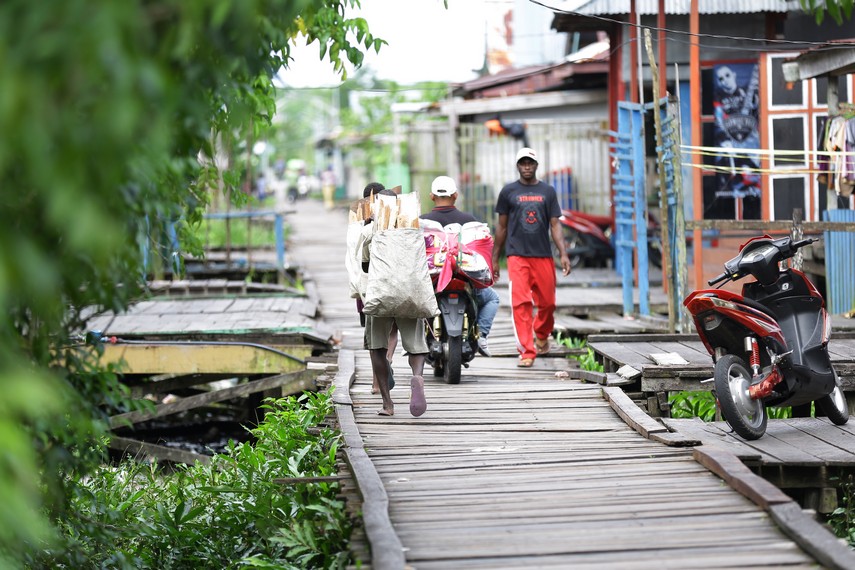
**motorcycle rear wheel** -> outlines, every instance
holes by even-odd
[[[839,378],[835,370],[835,388],[831,393],[818,399],[816,402],[823,413],[836,425],[843,425],[847,423],[849,418],[849,410],[847,401],[841,389]]]
[[[444,379],[447,384],[459,384],[461,379],[462,355],[462,338],[459,336],[449,336],[447,340],[447,351],[444,366]]]
[[[719,359],[716,363],[714,371],[714,380],[717,398],[720,404],[724,418],[734,431],[746,440],[756,440],[763,436],[766,430],[768,417],[762,400],[751,399],[747,390],[751,384],[751,375],[743,359],[735,355],[729,354]]]

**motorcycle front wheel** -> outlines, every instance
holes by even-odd
[[[583,257],[579,250],[583,249],[585,245],[581,236],[577,231],[565,227],[563,233],[565,247],[565,251],[567,252],[572,269],[581,265]]]
[[[719,359],[715,364],[714,377],[717,398],[720,404],[724,418],[734,431],[746,440],[756,440],[763,436],[766,430],[767,422],[767,414],[763,401],[750,398],[748,389],[751,384],[751,375],[743,359],[735,355],[729,354]]]
[[[462,338],[459,336],[449,336],[447,340],[447,351],[444,366],[444,379],[447,384],[459,384],[461,379],[462,355]]]
[[[835,387],[831,393],[817,400],[817,403],[822,412],[836,425],[843,425],[847,423],[849,418],[849,410],[847,401],[841,389],[839,378],[835,370],[834,376],[835,378]]]

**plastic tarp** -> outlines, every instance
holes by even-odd
[[[493,285],[493,272],[492,263],[493,239],[486,223],[478,222],[469,222],[465,224],[450,224],[444,227],[431,220],[422,220],[429,271],[436,279],[436,291],[443,291],[454,276],[463,277],[469,281],[477,288],[485,288]]]

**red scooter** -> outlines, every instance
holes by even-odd
[[[792,268],[780,269],[780,263],[793,257],[799,249],[817,241],[814,237],[794,242],[790,237],[774,239],[765,235],[753,238],[741,246],[738,255],[724,264],[725,272],[708,282],[710,286],[719,284],[719,288],[694,291],[685,299],[684,304],[693,317],[695,326],[704,345],[713,357],[715,392],[723,417],[736,433],[749,441],[762,437],[767,429],[767,406],[796,406],[816,401],[820,409],[834,424],[841,425],[848,421],[849,409],[827,351],[831,328],[831,322],[821,295],[805,274]],[[739,280],[749,275],[755,279],[743,285],[742,295],[719,289],[726,283]]]

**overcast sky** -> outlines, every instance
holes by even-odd
[[[513,0],[449,0],[448,10],[444,6],[442,0],[362,0],[362,6],[358,13],[367,20],[372,34],[387,41],[378,54],[372,51],[367,54],[363,66],[374,70],[378,78],[393,80],[401,84],[409,84],[426,80],[453,82],[460,82],[472,79],[476,76],[474,70],[481,68],[484,60],[485,30],[492,36],[491,46],[500,41],[498,28],[502,13],[513,6]],[[319,62],[319,46],[315,43],[309,46],[301,45],[292,50],[294,60],[289,68],[279,75],[290,87],[314,87],[336,85],[340,83],[332,72],[332,65],[327,61]]]

